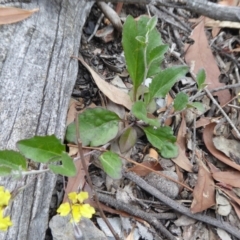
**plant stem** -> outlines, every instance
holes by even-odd
[[[81,159],[83,168],[85,172],[88,183],[91,188],[92,191],[99,211],[101,216],[112,233],[116,240],[120,240],[119,236],[118,235],[115,231],[110,223],[106,217],[100,205],[100,203],[98,197],[97,192],[96,192],[89,174],[88,171],[83,152],[83,148],[81,138],[80,140],[79,124],[78,117],[79,119],[78,114],[77,117],[75,119],[76,130],[77,142],[78,149]]]
[[[143,58],[144,56],[144,72],[143,83],[144,83],[147,77],[148,70],[147,59],[147,52],[148,38],[148,31],[146,35],[145,38],[146,36],[146,41],[144,49]],[[143,93],[141,96],[141,100],[143,100]]]

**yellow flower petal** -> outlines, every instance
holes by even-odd
[[[65,216],[69,214],[71,210],[70,205],[67,201],[66,203],[61,204],[57,210],[57,213],[61,214],[59,215],[61,216]]]
[[[7,231],[8,227],[12,226],[12,223],[9,216],[5,217],[3,215],[3,211],[5,210],[1,209],[0,212],[0,230],[5,231]]]
[[[82,216],[86,218],[91,218],[94,213],[95,213],[95,209],[88,204],[84,204],[80,206],[80,211]]]
[[[0,207],[7,206],[11,197],[11,195],[9,191],[8,190],[4,191],[4,187],[2,185],[0,188]]]
[[[76,204],[72,205],[72,210],[71,214],[72,212],[72,216],[71,223],[72,221],[76,222],[79,222],[81,218],[80,204],[79,206],[79,204]]]
[[[78,201],[77,197],[77,193],[76,192],[72,192],[68,194],[68,198],[72,201],[73,204],[77,203],[77,199]]]
[[[84,200],[88,199],[89,195],[88,196],[88,192],[82,192],[84,191],[80,192],[81,193],[77,194],[77,198],[80,203],[83,203]]]

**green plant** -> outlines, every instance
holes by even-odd
[[[77,143],[78,134],[76,129],[79,129],[80,136],[83,146],[90,146],[94,147],[103,145],[117,139],[119,144],[120,152],[125,153],[135,145],[137,138],[136,126],[141,128],[145,134],[148,140],[160,153],[164,158],[173,158],[177,156],[178,152],[177,146],[175,145],[176,139],[171,128],[166,126],[161,126],[159,118],[153,116],[149,117],[156,109],[155,98],[164,98],[179,78],[183,78],[189,69],[185,66],[176,66],[165,69],[160,68],[161,63],[169,46],[163,44],[159,33],[156,29],[157,17],[150,18],[143,16],[137,22],[129,15],[123,28],[123,38],[122,42],[128,71],[133,83],[133,88],[130,94],[133,104],[130,114],[134,116],[135,121],[129,121],[127,126],[121,134],[118,133],[118,125],[121,120],[117,114],[106,109],[99,107],[92,109],[87,109],[80,114],[77,120],[77,127],[73,122],[67,127],[66,136],[67,141]],[[49,171],[69,177],[76,175],[76,169],[72,159],[68,155],[65,151],[65,146],[54,135],[49,136],[37,136],[17,142],[17,147],[19,151],[7,150],[0,151],[0,176],[12,175],[16,177],[19,177],[31,174],[37,174]],[[72,202],[74,208],[71,209],[69,202],[62,204],[58,211],[63,216],[67,215],[72,211],[72,217],[73,221],[79,221],[81,216],[90,217],[95,211],[89,204],[83,204],[83,200],[87,198],[86,193],[74,193],[69,197]],[[115,179],[121,178],[122,166],[122,161],[118,153],[107,151],[100,156],[100,161],[105,172],[111,177]],[[190,102],[187,94],[183,93],[178,93],[173,104],[175,111],[181,111],[186,108],[193,107],[202,110],[202,105],[198,102]],[[7,230],[12,224],[9,216],[5,217],[2,210],[7,206],[11,196],[9,192],[0,187],[0,195],[4,201],[0,206],[0,225],[2,224],[1,230]],[[204,70],[200,70],[196,77],[199,92],[205,87],[205,74]],[[28,165],[29,160],[38,163],[44,163],[44,169],[40,170],[29,170]],[[147,78],[151,78],[151,82],[148,88],[144,84]]]
[[[165,54],[168,50],[168,46],[162,43],[161,36],[156,27],[157,21],[157,17],[149,18],[143,15],[137,22],[130,16],[128,16],[123,28],[123,37],[122,42],[127,68],[133,84],[133,88],[130,94],[133,103],[131,114],[137,119],[133,123],[129,122],[129,125],[118,138],[119,146],[122,153],[126,151],[136,144],[137,136],[135,126],[141,127],[148,140],[160,153],[164,158],[173,158],[177,156],[178,152],[177,146],[175,145],[176,139],[171,128],[167,126],[160,126],[160,120],[156,118],[150,118],[148,115],[156,110],[156,98],[164,98],[176,82],[188,72],[188,66],[175,66],[162,70],[160,66]],[[118,124],[121,120],[115,113],[99,107],[94,109],[87,109],[78,117],[80,135],[83,145],[88,145],[95,147],[103,145],[116,138],[118,134]],[[113,178],[121,178],[121,170],[122,166],[120,157],[115,152],[107,151],[100,156],[100,161],[105,172]],[[189,102],[188,95],[181,93],[176,96],[176,101],[174,101],[174,106],[175,110],[180,111],[188,107],[202,108],[201,104]],[[67,127],[66,137],[67,141],[76,142],[76,125],[73,123]],[[198,85],[204,86],[204,75],[202,72],[198,78]],[[152,78],[149,87],[145,86],[144,83],[147,78]]]
[[[164,158],[173,158],[177,156],[178,152],[177,146],[175,145],[176,139],[171,128],[166,126],[161,126],[160,121],[157,117],[149,118],[149,113],[153,113],[156,109],[155,98],[164,98],[179,78],[184,77],[188,70],[187,66],[176,66],[162,70],[160,66],[168,47],[162,43],[161,37],[156,28],[157,21],[156,17],[150,18],[143,16],[137,22],[129,15],[123,29],[123,38],[122,42],[128,71],[133,83],[133,88],[130,94],[133,102],[131,113],[137,120],[131,122],[118,137],[118,141],[121,152],[124,153],[134,146],[137,140],[136,126],[141,128],[145,134],[148,140],[160,153]],[[16,144],[19,151],[7,150],[0,151],[0,176],[5,176],[10,175],[19,176],[39,173],[48,171],[70,177],[76,175],[76,169],[72,159],[68,155],[65,151],[65,146],[53,135],[51,136],[36,136],[30,139],[21,140]],[[80,114],[78,118],[78,126],[83,146],[90,146],[94,147],[103,145],[115,139],[118,134],[118,125],[121,120],[116,113],[100,107],[92,109],[87,109]],[[106,151],[100,157],[100,161],[107,174],[113,178],[121,178],[122,161],[119,155],[110,151]],[[179,93],[175,98],[173,106],[177,112],[189,107],[194,107],[202,110],[202,105],[197,102],[189,102],[188,96],[183,93]],[[77,142],[76,129],[75,123],[71,123],[67,128],[66,135],[66,139],[70,142]],[[204,70],[200,70],[196,77],[197,86],[200,92],[205,86],[205,74]],[[45,164],[44,170],[28,170],[28,160]],[[147,77],[152,79],[149,87],[143,85]]]
[[[65,151],[65,145],[60,142],[60,140],[53,135],[49,136],[36,136],[32,138],[18,141],[17,143],[17,147],[19,150],[19,152],[11,150],[6,150],[0,151],[0,176],[6,176],[10,174],[17,177],[26,175],[39,173],[49,171],[51,170],[54,174],[59,174],[70,177],[71,176],[75,176],[76,172],[76,169],[72,159]],[[36,171],[27,171],[28,167],[28,159],[34,162],[41,163],[45,164],[45,169]],[[61,166],[56,164],[61,162]]]

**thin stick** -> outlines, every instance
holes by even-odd
[[[156,230],[161,232],[163,234],[170,240],[176,240],[176,239],[162,224],[157,218],[146,212],[136,208],[137,207],[127,205],[126,203],[121,201],[117,200],[114,198],[105,194],[99,193],[98,194],[99,200],[110,205],[114,207],[118,210],[121,210],[133,215],[137,217],[139,217],[143,219],[153,226]]]
[[[229,85],[228,85],[214,89],[210,90],[209,89],[210,93],[212,93],[225,90],[227,89],[231,89],[235,88],[240,87],[240,83],[235,84]],[[202,96],[206,94],[205,92],[201,92],[201,93],[198,94],[198,93],[195,95],[189,98],[191,99],[188,100],[192,101],[197,98]]]
[[[88,39],[87,42],[91,42],[90,41],[95,35],[99,27],[104,16],[104,14],[102,13],[98,20],[96,24],[93,32]]]
[[[77,140],[78,149],[81,159],[82,165],[86,175],[88,183],[91,188],[94,195],[95,200],[97,204],[100,215],[104,220],[108,227],[112,233],[116,240],[120,240],[119,236],[118,235],[115,231],[110,223],[106,217],[100,205],[98,197],[94,187],[91,180],[85,160],[82,147],[82,143],[80,139],[79,124],[78,118],[79,116],[78,114],[77,117],[75,119],[76,130]]]
[[[132,172],[124,172],[122,175],[135,183],[147,192],[154,196],[166,205],[170,207],[176,211],[189,217],[200,221],[222,229],[236,237],[240,239],[240,230],[234,227],[228,223],[223,221],[220,221],[216,219],[209,216],[198,213],[195,214],[191,213],[190,209],[189,209],[173,200],[165,195],[155,188],[150,185],[144,180],[140,177]]]
[[[223,115],[231,126],[237,135],[240,140],[240,134],[239,132],[231,120],[227,115],[220,105],[218,103],[210,92],[206,87],[205,89],[204,89],[207,94],[212,101],[218,108]]]

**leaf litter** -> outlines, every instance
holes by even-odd
[[[209,154],[205,163],[205,157],[201,158],[201,163],[196,163],[196,160],[191,159],[194,149],[187,148],[186,141],[189,131],[192,135],[194,129],[193,122],[189,121],[186,123],[184,115],[181,115],[179,129],[177,129],[176,118],[166,118],[171,119],[170,126],[174,129],[177,134],[177,143],[179,151],[177,158],[170,160],[176,164],[175,168],[178,173],[183,173],[181,182],[187,183],[186,174],[188,174],[188,181],[191,180],[191,176],[196,176],[196,181],[193,185],[194,189],[192,199],[190,192],[186,192],[186,189],[182,188],[179,196],[179,200],[186,201],[185,205],[189,206],[188,201],[190,202],[192,212],[201,212],[205,210],[209,212],[213,212],[212,207],[219,203],[218,195],[214,195],[219,187],[224,194],[224,198],[230,203],[235,210],[238,216],[240,216],[239,206],[240,202],[239,197],[234,193],[233,189],[239,187],[236,181],[240,168],[236,162],[237,157],[232,157],[237,152],[232,149],[230,144],[224,151],[229,153],[228,155],[222,154],[219,144],[214,145],[214,139],[219,138],[214,136],[214,128],[217,124],[211,121],[220,117],[211,109],[213,115],[201,115],[193,113],[197,121],[196,127],[198,127],[196,138],[190,137],[197,147],[201,148],[204,154]],[[222,87],[226,84],[219,82],[220,71],[209,45],[208,40],[205,34],[204,23],[200,23],[193,31],[194,45],[190,47],[186,54],[186,61],[189,65],[194,67],[193,71],[195,75],[200,68],[205,68],[207,76],[208,89],[214,89]],[[102,73],[98,74],[81,58],[82,64],[89,70],[98,87],[104,95],[112,101],[123,106],[127,109],[130,109],[132,105],[130,98],[121,88],[117,88],[103,80],[100,76],[107,76],[110,72],[106,69],[98,69]],[[143,160],[148,154],[148,147],[144,141],[140,138],[138,132],[137,137],[137,142],[132,147],[133,141],[126,137],[126,142],[122,141],[121,145],[122,151],[130,149],[132,153],[131,157],[145,164],[151,169],[161,171],[165,168],[158,163],[160,157],[152,161],[153,165],[148,166],[149,162]],[[222,105],[228,102],[231,98],[229,90],[225,90],[214,93],[218,100]],[[141,168],[138,164],[128,169],[143,177],[148,174],[149,169]],[[152,211],[160,212],[165,211],[163,207],[158,205],[160,203],[152,202],[154,208],[150,207]],[[144,206],[148,205],[149,197],[142,191],[142,198],[140,206]],[[176,227],[184,236],[187,228]],[[220,165],[220,168],[215,167],[218,160],[227,165]],[[172,221],[168,230],[172,232],[174,224]],[[220,230],[217,235],[226,236]],[[224,141],[233,140],[221,137]],[[234,214],[233,209],[227,216]],[[163,114],[168,110],[168,105],[163,112]],[[198,165],[197,171],[193,168]],[[131,230],[127,233],[131,236]],[[216,233],[212,233],[215,237],[217,237]],[[124,81],[124,85],[129,84]],[[203,143],[201,137],[201,133],[203,137]],[[202,228],[210,232],[203,226]],[[178,84],[181,90],[182,86]],[[172,115],[175,112],[170,111]],[[180,237],[181,233],[177,233]],[[102,46],[103,50],[106,47]],[[134,203],[139,205],[139,202]],[[238,141],[234,140],[237,144]]]

